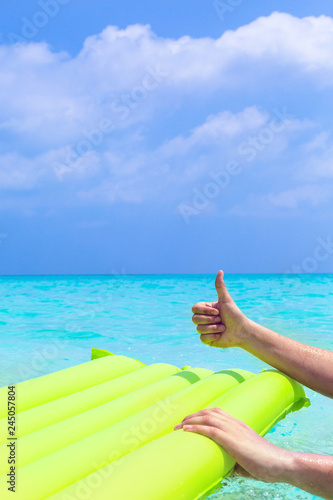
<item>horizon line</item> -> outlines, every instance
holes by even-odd
[[[112,277],[143,276],[203,276],[214,275],[217,273],[121,273],[117,274],[115,273],[90,273],[86,274],[82,273],[75,273],[65,274],[61,273],[49,274],[44,273],[42,274],[0,274],[0,278],[5,277],[75,277],[79,276],[86,277],[103,276]],[[288,276],[317,275],[332,275],[333,272],[323,272],[303,273],[281,272],[238,272],[234,273],[233,272],[229,273],[223,273],[227,276],[234,275],[232,276],[245,275],[284,275]]]

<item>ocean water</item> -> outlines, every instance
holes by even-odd
[[[191,319],[191,306],[199,300],[216,300],[213,275],[113,276],[9,277],[0,277],[0,386],[45,374],[90,360],[90,347],[106,349],[114,353],[132,356],[148,364],[161,361],[181,366],[187,365],[206,367],[216,371],[227,368],[242,368],[257,372],[264,368],[265,364],[238,348],[223,350],[202,345]],[[234,275],[225,277],[228,288],[238,304],[250,318],[296,340],[327,349],[333,349],[333,275]],[[266,437],[279,446],[298,451],[333,454],[332,427],[327,424],[332,421],[333,401],[311,391],[307,390],[313,406],[290,415],[278,424]],[[281,484],[271,485],[246,479],[238,478],[224,481],[209,498],[214,500],[227,499],[307,500],[318,498],[287,485]]]

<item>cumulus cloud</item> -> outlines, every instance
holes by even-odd
[[[270,192],[264,195],[260,195],[250,194],[243,202],[232,207],[228,212],[230,215],[249,216],[267,216],[279,214],[298,215],[301,209],[311,209],[329,201],[333,196],[332,190],[327,186],[312,184],[306,184],[295,188],[279,192]]]
[[[181,197],[190,195],[194,187],[199,187],[204,185],[212,171],[220,171],[231,161],[257,171],[264,171],[264,176],[267,176],[267,169],[272,170],[269,162],[288,148],[289,143],[297,132],[300,133],[310,125],[307,120],[303,121],[293,118],[283,120],[283,112],[273,116],[267,110],[260,110],[254,106],[237,113],[226,111],[208,117],[204,123],[196,127],[187,135],[180,135],[165,142],[155,150],[143,152],[137,145],[138,154],[129,158],[121,155],[118,149],[118,156],[108,151],[105,155],[106,164],[113,165],[112,170],[115,175],[106,182],[103,178],[99,184],[80,193],[85,199],[109,202],[118,198],[136,203],[146,200],[180,201]],[[280,167],[274,170],[281,171]],[[251,156],[247,156],[250,150]]]
[[[328,198],[329,194],[328,190],[324,186],[310,185],[303,185],[296,188],[279,193],[275,194],[271,193],[265,196],[265,201],[270,205],[274,207],[291,208],[297,208],[303,203],[309,203],[312,207],[317,205]]]
[[[144,84],[152,89],[160,86],[158,94],[168,89],[169,97],[191,93],[205,93],[238,80],[246,86],[246,73],[256,73],[259,84],[261,76],[271,68],[288,66],[288,71],[311,73],[323,84],[333,84],[333,64],[331,55],[333,47],[333,19],[324,16],[299,19],[288,14],[275,13],[268,17],[259,19],[234,31],[227,31],[217,40],[209,38],[195,39],[187,36],[176,40],[157,37],[148,26],[134,25],[122,30],[110,25],[102,33],[87,38],[81,51],[77,56],[71,57],[65,53],[53,53],[45,43],[34,43],[0,46],[0,86],[1,128],[17,133],[41,132],[43,137],[45,128],[50,128],[49,142],[55,144],[67,136],[71,138],[79,128],[89,124],[95,125],[107,110],[110,114],[125,113],[123,105],[136,106],[135,98],[142,98]],[[162,104],[159,98],[153,105]],[[117,99],[119,107],[115,113]]]
[[[332,133],[328,131],[324,131],[317,134],[308,142],[304,143],[303,150],[306,155],[306,159],[302,170],[300,176],[302,179],[311,180],[315,179],[328,180],[333,179],[333,156]]]
[[[252,106],[238,113],[233,113],[229,111],[224,111],[207,117],[205,123],[194,128],[187,137],[181,136],[169,141],[159,149],[167,156],[171,156],[175,154],[185,154],[194,147],[200,145],[217,145],[221,147],[223,141],[232,139],[240,135],[245,132],[256,130],[266,122],[269,113],[260,111],[257,107]]]
[[[45,43],[32,43],[0,46],[0,137],[2,144],[0,151],[0,189],[8,199],[13,191],[24,192],[43,187],[46,193],[60,189],[59,176],[62,181],[62,193],[71,191],[72,203],[113,203],[118,200],[139,203],[154,196],[159,197],[165,186],[175,186],[167,191],[172,196],[186,184],[190,187],[211,168],[216,168],[236,153],[238,144],[268,125],[272,111],[253,102],[246,106],[216,107],[201,124],[192,120],[187,124],[182,124],[182,132],[178,134],[169,133],[169,139],[151,148],[144,125],[157,128],[166,113],[182,110],[182,103],[186,100],[195,103],[211,102],[215,95],[236,89],[241,95],[251,78],[259,89],[255,101],[260,102],[261,88],[269,93],[274,81],[267,86],[266,74],[271,70],[293,77],[310,79],[316,89],[333,84],[333,19],[324,16],[299,19],[288,14],[275,13],[233,31],[226,31],[219,39],[183,37],[176,40],[159,37],[148,26],[136,25],[121,29],[110,25],[99,34],[86,39],[81,51],[74,57],[64,52],[56,53]],[[319,138],[320,146],[314,144],[302,149],[311,171],[323,175],[330,175],[333,152],[327,152],[327,142]],[[293,134],[305,127],[306,119],[290,120],[290,129],[275,136],[260,154],[269,162],[289,146]],[[267,195],[266,201],[276,206],[292,206],[309,197],[304,190]],[[318,150],[321,146],[322,163],[318,166]],[[48,194],[40,203],[48,203]]]

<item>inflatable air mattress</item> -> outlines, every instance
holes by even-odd
[[[302,386],[285,375],[275,370],[267,370],[256,375],[241,369],[224,370],[214,373],[208,369],[185,367],[181,369],[169,364],[158,363],[147,366],[136,360],[93,348],[92,361],[8,387],[0,388],[0,499],[31,500],[83,500],[156,500],[199,499],[231,472],[235,464],[231,457],[220,447],[208,438],[181,430],[174,431],[173,427],[189,414],[207,407],[219,407],[244,422],[263,435],[290,412],[309,405]]]

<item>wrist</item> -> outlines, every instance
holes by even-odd
[[[281,482],[291,484],[297,468],[296,462],[297,460],[296,453],[289,450],[284,449],[274,446],[275,450],[272,454],[269,468],[268,477],[268,482],[274,483],[277,482]]]
[[[299,454],[295,452],[288,450],[283,450],[284,453],[281,454],[280,461],[278,469],[278,477],[276,481],[285,483],[292,484],[296,474],[297,468],[297,458]]]
[[[259,325],[245,316],[244,317],[242,322],[241,322],[239,339],[240,339],[238,347],[240,347],[245,350],[250,351],[253,344],[258,336],[258,329],[260,329],[260,325]]]

